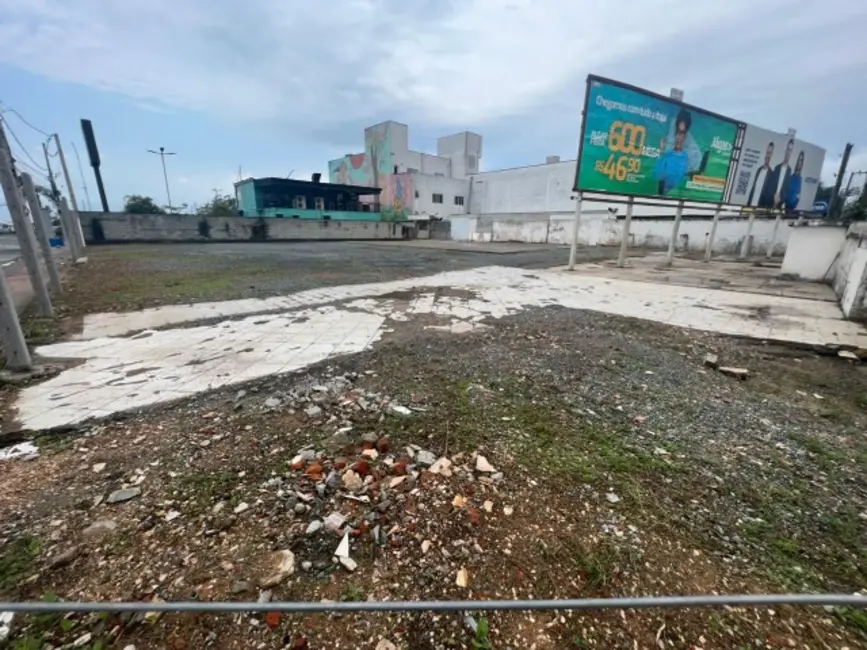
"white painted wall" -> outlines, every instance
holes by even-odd
[[[418,173],[414,173],[412,176],[415,195],[413,201],[413,211],[420,215],[429,215],[443,218],[452,215],[461,215],[466,214],[467,194],[469,190],[469,181]],[[433,193],[443,194],[443,203],[433,203]],[[455,204],[455,196],[464,197],[464,205],[460,206]]]
[[[452,238],[456,240],[477,240],[485,234],[493,241],[519,241],[570,244],[575,213],[561,212],[557,213],[539,213],[478,215],[475,229],[470,233],[452,227]],[[620,244],[625,221],[614,216],[606,210],[582,214],[578,240],[581,245],[600,246],[615,246]],[[663,249],[668,247],[673,227],[673,218],[634,218],[630,228],[630,242],[632,246]],[[738,252],[747,230],[747,217],[728,217],[720,219],[713,247],[715,253],[733,254]],[[681,222],[676,250],[704,251],[713,219],[708,217],[694,219],[686,218]],[[772,237],[774,220],[756,218],[752,232],[752,253],[764,255]],[[786,222],[782,222],[775,241],[774,253],[780,255],[785,250],[791,230]]]
[[[856,312],[864,310],[867,305],[867,272],[867,248],[857,248],[852,257],[852,263],[847,274],[844,292],[840,299],[840,305],[845,317],[849,318],[854,316]]]
[[[822,281],[831,281],[835,274],[835,265],[846,238],[846,228],[839,225],[803,225],[790,228],[790,234],[781,272],[795,275],[805,280]]]
[[[867,320],[867,223],[855,223],[850,226],[847,233],[835,266],[832,285],[836,294],[840,301],[840,305],[845,317],[857,320]]]

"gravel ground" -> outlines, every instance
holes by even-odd
[[[257,599],[267,590],[274,600],[521,598],[795,591],[855,592],[867,590],[867,366],[791,348],[747,342],[599,314],[551,308],[526,311],[471,334],[453,335],[424,330],[421,322],[405,324],[370,351],[310,369],[86,428],[81,436],[39,439],[39,459],[6,463],[0,505],[4,554],[0,562],[0,590],[10,598]],[[867,648],[867,618],[863,611],[782,607],[771,609],[742,609],[568,613],[491,613],[474,636],[463,615],[213,616],[15,618],[12,636],[56,647],[79,640],[79,647],[194,648],[724,648]],[[718,354],[722,364],[749,368],[750,378],[740,382],[703,365],[706,353]],[[353,568],[332,558],[343,533],[348,533]],[[106,504],[106,496],[131,485],[142,492],[124,503]],[[336,530],[307,530],[337,511],[346,519]]]

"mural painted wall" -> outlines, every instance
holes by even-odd
[[[410,213],[414,194],[412,188],[412,179],[409,173],[394,173],[393,155],[391,143],[390,123],[387,122],[365,129],[365,152],[357,154],[351,154],[329,162],[329,180],[333,183],[356,185],[381,188],[380,202],[382,218],[390,220],[400,220]],[[362,197],[361,201],[372,202],[374,197]]]

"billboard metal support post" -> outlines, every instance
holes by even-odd
[[[578,191],[575,200],[576,202],[574,216],[572,237],[569,260],[568,269],[570,271],[574,270],[577,252],[578,237],[580,226],[582,206],[582,192]]]
[[[630,234],[630,229],[634,205],[634,197],[630,196],[627,204],[625,220],[624,219],[622,238],[619,256],[618,259],[617,266],[621,268],[625,266]]]
[[[722,204],[718,204],[715,211],[710,233],[706,244],[706,248],[704,258],[704,262],[709,263],[711,260],[714,241],[721,213]]]
[[[675,218],[668,250],[664,266],[668,267],[672,266],[676,244],[679,229],[682,218],[684,205],[684,201],[678,201]]]
[[[747,226],[747,231],[740,250],[739,259],[744,260],[751,251],[750,240],[756,215],[756,211],[754,209],[750,214]]]

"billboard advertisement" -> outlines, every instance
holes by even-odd
[[[825,155],[825,150],[787,135],[748,125],[746,129],[731,187],[728,202],[738,205],[766,209],[783,209],[787,211],[810,210],[814,203]]]
[[[592,75],[588,77],[582,135],[574,190],[696,201],[721,202],[725,200],[730,169],[740,126],[738,122],[642,89]]]

